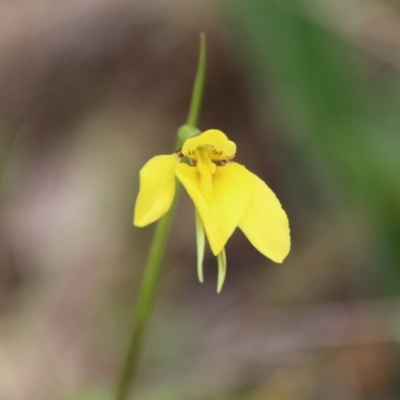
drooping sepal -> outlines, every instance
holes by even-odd
[[[140,171],[140,184],[139,193],[137,197],[134,212],[133,224],[138,227],[143,227],[152,223],[160,218],[170,209],[175,193],[175,167],[178,160],[178,155],[174,153],[170,155],[162,155],[151,158],[143,167]]]
[[[288,254],[290,250],[290,230],[287,216],[276,196],[268,186],[259,178],[255,174],[248,172],[252,182],[253,187],[251,199],[241,220],[239,226],[254,247],[271,260],[278,263],[282,262]]]
[[[224,247],[218,255],[217,254],[218,270],[217,293],[220,293],[222,289],[225,279],[226,275],[227,265],[226,254],[225,249]]]
[[[205,236],[204,227],[200,217],[196,209],[195,210],[195,217],[196,233],[197,255],[197,266],[198,278],[201,283],[205,282],[204,281],[203,272],[203,265],[205,246]]]

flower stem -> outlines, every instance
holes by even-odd
[[[157,224],[150,248],[139,294],[131,339],[116,389],[115,400],[126,400],[130,385],[136,374],[143,337],[148,320],[154,300],[167,240],[173,218],[178,200],[181,187],[177,181],[176,186],[176,193],[172,206],[165,216],[161,218]],[[189,112],[187,120],[187,124],[193,126],[197,126],[200,109],[205,77],[206,57],[206,44],[204,32],[200,34],[200,49],[198,65],[193,90]],[[180,148],[183,145],[181,139],[177,135],[176,148]]]
[[[202,96],[204,90],[204,86],[206,69],[206,39],[203,31],[200,35],[200,47],[198,65],[194,84],[191,101],[190,107],[187,120],[187,124],[196,127],[201,106]]]
[[[134,323],[134,328],[117,389],[116,400],[125,400],[128,392],[129,386],[136,373],[141,344],[144,331],[154,299],[164,253],[166,245],[166,242],[176,206],[178,197],[176,192],[176,196],[169,212],[158,222],[150,248],[147,262],[142,280],[142,284],[139,295]],[[181,189],[178,187],[177,193]]]

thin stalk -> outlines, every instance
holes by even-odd
[[[144,331],[154,299],[167,239],[178,198],[177,192],[173,204],[169,212],[158,222],[150,248],[148,258],[143,277],[138,299],[133,332],[117,389],[116,400],[125,400],[128,392],[129,386],[136,373],[138,363],[138,359]],[[177,188],[179,192],[180,186]]]
[[[203,31],[200,35],[200,47],[198,65],[194,84],[192,94],[191,103],[187,119],[187,124],[196,127],[197,125],[201,104],[204,87],[206,68],[206,39]]]
[[[136,311],[133,326],[133,330],[129,346],[118,382],[114,399],[117,400],[126,400],[130,386],[136,374],[144,334],[154,300],[168,236],[178,200],[181,186],[177,181],[176,186],[176,193],[172,206],[165,216],[161,218],[157,224],[150,248],[146,265],[138,298]],[[203,32],[200,36],[200,49],[198,65],[193,89],[192,96],[187,122],[188,125],[196,126],[198,122],[205,77],[206,48],[205,36]],[[176,148],[180,148],[183,144],[177,135]]]

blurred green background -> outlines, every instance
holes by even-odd
[[[238,144],[237,160],[262,177],[278,195],[291,221],[293,248],[283,265],[274,264],[257,253],[239,231],[234,234],[227,247],[228,271],[222,294],[216,295],[216,259],[207,251],[204,285],[197,282],[193,207],[186,195],[182,197],[170,240],[133,398],[140,400],[382,400],[400,398],[400,72],[400,5],[397,1],[355,0],[201,0],[74,1],[1,2],[0,8],[0,400],[109,400],[127,347],[138,288],[153,228],[137,229],[131,223],[140,167],[153,155],[171,152],[177,128],[185,122],[197,60],[199,32],[205,31],[208,41],[208,72],[199,129],[219,128]]]

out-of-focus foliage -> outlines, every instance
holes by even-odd
[[[400,199],[400,164],[397,153],[400,148],[399,125],[399,59],[391,60],[389,51],[374,52],[374,45],[381,40],[382,46],[391,46],[379,36],[385,24],[399,17],[388,13],[395,10],[373,2],[346,2],[250,0],[246,2],[234,1],[240,34],[237,39],[249,70],[253,75],[255,82],[263,85],[260,95],[271,100],[285,122],[284,131],[293,137],[297,146],[301,146],[301,162],[306,158],[310,169],[314,171],[321,204],[332,213],[356,210],[370,219],[376,234],[376,244],[372,250],[373,259],[370,267],[378,270],[383,286],[374,277],[373,284],[378,284],[378,293],[398,293],[400,280],[400,210],[398,206]],[[350,25],[347,31],[336,24],[341,19],[342,25]],[[375,38],[368,30],[376,26]],[[395,27],[393,34],[400,34],[400,27]],[[349,35],[350,27],[354,31]]]
[[[256,252],[239,231],[230,239],[227,250],[229,272],[222,294],[216,295],[216,262],[209,251],[205,261],[205,284],[197,282],[193,210],[187,198],[183,198],[169,244],[158,295],[140,368],[135,400],[230,400],[395,399],[399,397],[400,223],[399,102],[400,11],[394,2],[338,0],[126,1],[39,1],[3,2],[0,6],[0,349],[0,398],[15,400],[101,400],[110,398],[128,341],[136,296],[153,228],[135,229],[131,225],[133,204],[138,188],[138,170],[152,155],[171,153],[177,128],[185,122],[197,59],[199,31],[206,31],[209,46],[207,83],[199,129],[219,128],[238,144],[237,160],[265,179],[281,200],[292,224],[293,250],[283,265],[274,265]]]

